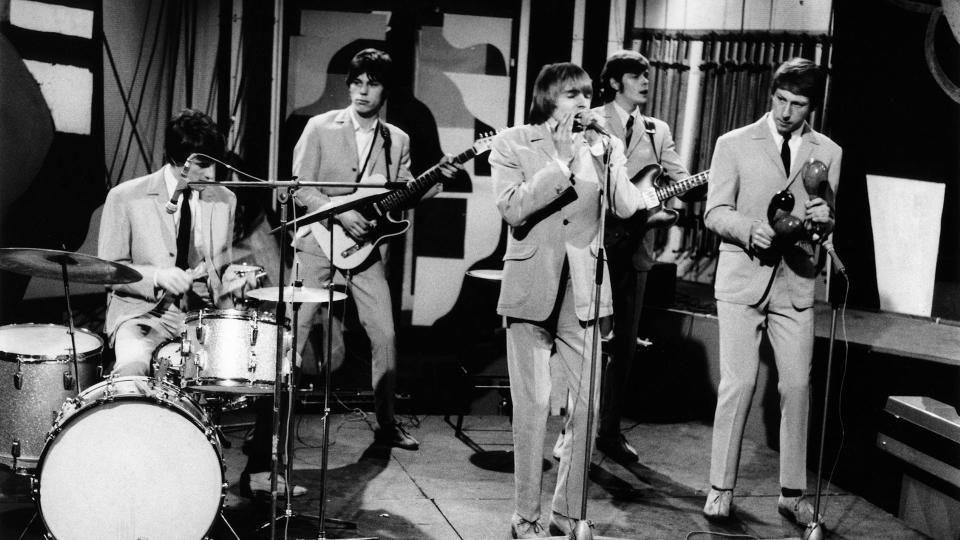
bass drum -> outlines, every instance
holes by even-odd
[[[63,405],[48,437],[38,464],[34,494],[42,518],[50,535],[58,540],[102,540],[106,538],[165,540],[202,539],[208,534],[222,506],[226,489],[220,444],[204,412],[191,398],[172,385],[145,377],[110,377],[86,390]]]

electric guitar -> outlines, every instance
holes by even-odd
[[[635,175],[631,178],[631,182],[640,190],[648,207],[656,206],[673,197],[679,195],[708,182],[711,171],[707,170],[684,179],[670,183],[663,183],[663,166],[654,163],[644,167]],[[605,226],[604,245],[616,244],[651,228],[669,227],[677,221],[679,214],[673,209],[662,208],[645,219],[628,218],[628,219],[609,220]]]
[[[400,189],[391,190],[374,188],[361,190],[345,196],[332,197],[331,202],[316,211],[321,211],[328,207],[343,204],[352,200],[371,198],[354,209],[368,220],[375,220],[377,225],[361,238],[356,238],[347,233],[337,221],[333,223],[333,246],[332,253],[329,239],[330,233],[326,221],[315,222],[308,225],[312,234],[324,253],[336,268],[349,270],[359,266],[384,239],[402,234],[409,228],[410,222],[404,219],[395,219],[392,212],[406,208],[416,203],[421,196],[444,178],[438,168],[432,168]],[[494,133],[477,140],[469,149],[450,159],[453,164],[462,164],[489,150]],[[385,182],[383,175],[373,174],[367,180],[373,182]]]

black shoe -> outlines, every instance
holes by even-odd
[[[599,436],[596,441],[596,447],[602,452],[615,461],[635,463],[639,461],[639,457],[637,452],[627,441],[622,433],[618,433],[613,436]]]
[[[385,429],[381,428],[375,431],[375,443],[384,446],[390,446],[412,451],[419,449],[419,442],[405,431],[400,424],[395,424],[390,428]]]

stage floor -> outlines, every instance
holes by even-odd
[[[504,465],[502,458],[512,447],[509,419],[504,416],[469,416],[464,419],[464,439],[457,439],[453,426],[441,416],[401,417],[409,432],[422,443],[419,452],[373,447],[372,413],[333,414],[331,422],[326,516],[356,522],[358,529],[344,532],[327,526],[327,538],[377,537],[384,539],[510,539],[509,522],[512,510],[513,473],[489,469]],[[799,538],[804,531],[785,520],[776,512],[778,453],[745,439],[739,485],[735,494],[736,518],[728,524],[710,523],[701,515],[709,468],[710,426],[699,423],[665,424],[631,424],[623,423],[624,435],[640,452],[640,463],[624,467],[595,452],[589,492],[588,516],[596,525],[594,536],[639,539],[710,539],[709,531],[767,539]],[[908,539],[925,537],[896,518],[859,497],[830,485],[822,502],[829,539]],[[269,514],[269,507],[239,496],[237,482],[246,460],[240,449],[245,427],[226,428],[232,447],[224,450],[229,486],[222,514],[240,538],[269,538],[268,530],[255,532]],[[293,511],[316,515],[319,495],[322,425],[319,415],[305,414],[298,419],[294,481],[311,489],[307,495],[294,499]],[[5,472],[0,480],[0,539],[18,539],[36,511],[30,500],[18,495],[15,479]],[[548,513],[557,467],[550,453],[562,419],[551,417],[543,452],[548,468],[544,476],[543,508]],[[317,538],[316,521],[289,531],[289,538]],[[237,538],[219,518],[211,536],[217,539]],[[248,411],[225,414],[224,425],[250,420]],[[36,521],[22,536],[26,539],[42,539],[42,529]],[[282,527],[275,538],[285,538]],[[816,487],[811,473],[810,491]]]

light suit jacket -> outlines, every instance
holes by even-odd
[[[810,244],[802,242],[784,251],[780,261],[775,264],[765,264],[753,253],[747,251],[753,223],[767,223],[767,208],[772,197],[787,186],[789,179],[796,178],[789,187],[796,201],[792,214],[802,219],[805,211],[804,203],[809,200],[800,172],[804,163],[814,158],[829,166],[828,180],[835,194],[839,183],[842,151],[840,147],[829,138],[815,131],[806,122],[802,129],[801,142],[797,155],[792,158],[789,178],[784,170],[779,151],[768,126],[766,115],[755,123],[726,133],[719,138],[713,155],[704,224],[721,237],[715,287],[716,299],[750,306],[761,301],[772,279],[777,264],[784,266],[791,301],[796,309],[811,307],[814,301],[817,254]]]
[[[577,318],[590,321],[601,214],[599,177],[603,164],[595,157],[590,164],[576,163],[571,175],[566,174],[554,158],[555,150],[549,130],[545,125],[523,125],[504,130],[494,139],[489,160],[498,208],[509,229],[498,309],[500,315],[534,321],[544,321],[550,314],[560,291],[563,262],[568,261],[575,299]],[[622,142],[614,138],[611,142],[611,192],[608,196],[612,210],[621,217],[627,217],[645,207],[639,192],[627,179]],[[599,317],[612,313],[609,280],[605,263]]]
[[[672,180],[681,180],[690,176],[679,155],[669,127],[666,122],[649,116],[642,116],[644,120],[650,121],[654,129],[652,145],[645,126],[636,121],[632,127],[630,146],[625,148],[627,177],[632,178],[644,167],[658,162],[658,154],[666,175]],[[648,271],[654,264],[653,234],[644,234],[631,242],[635,249],[632,259],[636,270]],[[616,110],[613,101],[594,109],[602,118],[601,122],[611,134],[623,141],[626,141],[626,130]],[[630,227],[642,227],[648,213],[644,211],[631,219]]]
[[[358,150],[349,108],[330,111],[310,118],[295,146],[293,156],[292,172],[300,181],[321,182],[354,182],[362,164],[358,158]],[[370,174],[380,174],[392,181],[408,181],[413,178],[410,172],[409,135],[390,123],[381,121],[381,132],[377,133],[372,154],[367,168]],[[331,196],[345,195],[355,192],[355,188],[304,187],[297,190],[295,196],[298,202],[311,212],[328,203]],[[316,241],[308,234],[295,240],[296,247],[316,253],[320,252]],[[383,133],[384,128],[390,135],[389,170]]]
[[[107,334],[112,336],[122,322],[145,314],[164,301],[164,290],[154,287],[153,281],[155,270],[176,266],[176,233],[173,214],[166,213],[165,205],[170,199],[164,179],[164,169],[151,174],[124,182],[108,191],[102,214],[98,244],[98,257],[125,264],[141,273],[143,278],[135,283],[112,285],[108,300],[105,327]],[[221,186],[207,186],[199,192],[198,209],[193,217],[193,227],[199,227],[200,245],[196,246],[206,266],[209,287],[216,299],[222,287],[220,277],[225,267],[232,262],[232,244],[236,199],[233,193]]]

